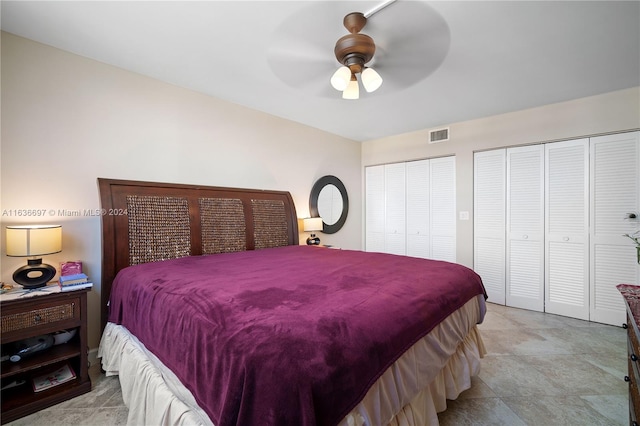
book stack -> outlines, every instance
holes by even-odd
[[[59,284],[61,291],[70,291],[82,289],[86,288],[90,288],[94,285],[89,280],[87,275],[83,273],[76,273],[78,274],[66,275],[60,276],[59,280]]]

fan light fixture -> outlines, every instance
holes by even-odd
[[[373,39],[367,35],[359,33],[366,24],[367,18],[361,12],[354,12],[345,16],[343,23],[350,34],[342,37],[337,41],[334,51],[336,58],[342,65],[331,77],[331,84],[335,89],[343,92],[343,99],[359,99],[359,88],[356,74],[360,74],[360,79],[364,88],[368,92],[372,92],[378,89],[382,83],[382,78],[373,68],[364,66],[373,58],[375,51],[375,45]]]

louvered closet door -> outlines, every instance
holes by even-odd
[[[507,149],[507,203],[506,290],[506,305],[543,312],[544,308],[544,145]]]
[[[371,166],[365,168],[365,202],[366,206],[365,231],[365,250],[372,252],[384,252],[385,210],[384,166]]]
[[[546,177],[545,204],[546,209],[545,228],[545,242],[546,246],[545,259],[545,308],[546,312],[588,320],[589,316],[588,213],[589,206],[588,189],[588,138],[579,140],[545,144],[545,173]]]
[[[430,204],[429,201],[430,196],[429,173],[430,169],[429,164],[429,160],[421,160],[406,163],[406,186],[407,226],[406,230],[407,246],[407,255],[415,257],[430,258],[429,213]]]
[[[505,187],[506,149],[474,153],[474,269],[481,277],[486,289],[489,303],[505,304]]]
[[[640,268],[636,260],[636,251],[632,241],[622,235],[640,229],[640,222],[636,219],[627,219],[628,213],[640,213],[640,155],[639,132],[627,133],[591,138],[590,180],[591,184],[591,213],[590,266],[591,320],[620,326],[625,320],[625,306],[622,298],[615,286],[620,283],[640,283]]]
[[[456,262],[456,191],[455,168],[455,157],[444,157],[430,160],[430,212],[431,226],[430,230],[431,240],[431,255],[432,259]]]
[[[406,254],[406,192],[406,178],[405,163],[397,163],[384,165],[385,173],[385,230],[384,251],[388,253],[402,255]]]

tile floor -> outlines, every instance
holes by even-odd
[[[628,386],[622,379],[627,373],[626,329],[553,315],[489,304],[487,316],[480,329],[488,354],[483,360],[480,374],[472,381],[472,388],[461,394],[457,400],[448,402],[448,409],[439,415],[440,425],[542,425],[628,425]]]
[[[552,315],[489,304],[487,318],[480,328],[488,353],[482,363],[482,372],[473,381],[472,388],[462,393],[456,401],[450,401],[448,408],[439,418],[442,426],[457,425],[628,425],[628,408],[627,385],[622,379],[626,374],[626,333],[622,328],[593,323]],[[95,425],[126,425],[127,410],[123,403],[117,378],[100,375],[99,366],[93,365],[90,371],[94,390],[87,394],[10,423],[14,426]]]

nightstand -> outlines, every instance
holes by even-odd
[[[57,345],[25,357],[18,362],[2,361],[1,372],[2,388],[13,382],[25,383],[1,391],[1,422],[6,423],[90,391],[91,385],[88,371],[87,308],[87,289],[73,291],[52,293],[10,300],[0,302],[1,320],[1,334],[0,338],[4,355],[11,343],[32,337],[54,333],[58,331],[75,329],[76,333],[72,339],[65,343]],[[34,392],[31,379],[54,371],[66,364],[70,365],[76,375],[75,379],[38,392]]]

